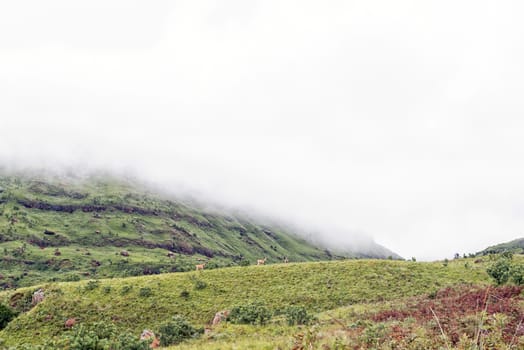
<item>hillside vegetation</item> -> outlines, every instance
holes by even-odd
[[[162,274],[162,275],[62,283],[52,283],[0,293],[0,302],[9,305],[21,313],[0,334],[5,346],[40,343],[71,331],[64,328],[65,319],[76,318],[80,324],[90,324],[100,321],[112,323],[121,331],[128,330],[137,335],[145,328],[156,330],[174,315],[181,315],[197,327],[203,327],[211,322],[216,312],[255,301],[266,305],[272,314],[278,315],[290,306],[303,306],[309,313],[314,314],[361,303],[383,302],[399,300],[406,297],[432,293],[448,286],[472,283],[485,285],[489,280],[482,263],[469,266],[462,261],[453,261],[448,264],[377,260],[347,260],[345,261],[279,264],[263,266],[236,267],[194,272]],[[279,338],[274,332],[280,332],[280,336],[295,332],[298,328],[263,326],[256,328],[232,325],[233,333],[228,336],[242,340],[242,336],[254,332],[267,332],[266,337]],[[37,288],[43,288],[46,298],[34,307],[30,306],[30,297]]]
[[[501,243],[489,247],[476,254],[479,255],[499,254],[507,252],[518,254],[524,254],[524,238],[519,238],[521,239],[516,239],[509,242]]]
[[[12,288],[32,285],[48,281],[73,281],[84,279],[135,276],[193,270],[196,264],[206,262],[206,268],[255,264],[257,259],[267,257],[269,263],[281,262],[285,257],[292,262],[336,259],[343,257],[311,244],[291,233],[274,225],[264,225],[246,217],[203,209],[198,205],[186,200],[175,200],[164,196],[135,182],[103,176],[94,176],[82,179],[70,177],[42,177],[24,174],[0,175],[0,288]],[[377,254],[353,252],[343,256],[368,257],[386,257],[394,254],[377,245]]]

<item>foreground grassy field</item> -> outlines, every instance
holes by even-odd
[[[281,348],[291,348],[290,344],[298,335],[307,336],[308,331],[278,323],[280,313],[291,305],[304,306],[309,313],[324,317],[326,312],[336,312],[347,307],[359,309],[359,304],[382,303],[377,306],[408,297],[430,294],[449,286],[469,284],[487,285],[489,280],[483,263],[476,264],[469,259],[458,259],[445,264],[381,260],[349,260],[328,262],[277,264],[266,266],[235,267],[222,269],[127,278],[44,284],[40,286],[0,292],[0,302],[23,312],[0,332],[4,347],[26,344],[38,344],[71,331],[64,328],[64,322],[69,318],[76,318],[81,325],[101,321],[112,323],[121,331],[128,330],[137,335],[146,328],[156,331],[160,325],[176,314],[183,316],[197,327],[204,327],[210,323],[216,312],[253,301],[262,302],[276,315],[273,320],[278,326],[244,326],[227,324],[196,341],[190,342],[181,348],[202,348],[207,345],[210,349],[275,348],[282,342]],[[40,287],[46,294],[45,300],[32,308],[28,305],[31,294]]]

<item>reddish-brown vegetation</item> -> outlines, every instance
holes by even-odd
[[[444,332],[454,344],[458,342],[461,335],[466,334],[474,336],[472,333],[479,330],[484,318],[496,314],[505,314],[508,318],[502,333],[504,341],[510,341],[514,336],[518,337],[524,335],[524,328],[518,326],[524,321],[524,312],[519,304],[522,300],[520,295],[523,287],[513,286],[489,287],[476,287],[462,286],[460,287],[448,288],[441,290],[433,295],[414,299],[403,308],[399,309],[386,310],[372,315],[371,319],[376,322],[395,320],[401,321],[409,317],[415,319],[419,324],[436,321],[435,315]],[[394,330],[397,336],[403,336],[401,330]],[[436,333],[441,332],[436,324],[433,328]]]

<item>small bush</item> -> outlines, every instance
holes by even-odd
[[[133,287],[129,285],[124,285],[121,290],[121,295],[123,295],[127,294],[131,291]]]
[[[511,263],[510,259],[502,257],[497,260],[491,265],[487,268],[487,272],[495,281],[499,286],[507,282],[510,276]]]
[[[142,297],[148,297],[152,295],[153,294],[151,288],[147,287],[142,287],[144,288],[140,288],[139,292],[139,296]]]
[[[268,320],[270,320],[272,315],[270,311],[264,304],[257,302],[252,302],[254,303],[244,305],[236,306],[232,309],[229,317],[228,318],[232,323],[245,324],[251,324],[253,325],[258,324],[262,325],[266,324]]]
[[[103,291],[104,294],[108,294],[110,293],[112,288],[110,287],[112,286],[106,285],[108,286],[104,286]]]
[[[515,264],[511,267],[510,271],[510,275],[511,281],[517,285],[524,285],[524,264]]]
[[[91,291],[98,288],[99,286],[99,281],[95,280],[91,280],[90,279],[84,288],[85,291]]]
[[[76,274],[69,274],[65,276],[63,280],[67,282],[81,281],[80,280],[80,276]]]
[[[113,325],[100,322],[89,325],[85,325],[81,324],[74,328],[73,334],[67,335],[64,340],[67,349],[74,350],[106,350],[109,346],[109,339],[115,335],[115,328]]]
[[[175,315],[171,320],[161,325],[159,329],[160,345],[165,346],[174,345],[179,343],[186,339],[197,337],[200,332],[196,329],[181,316]]]
[[[285,313],[287,321],[289,326],[296,325],[306,325],[310,323],[313,319],[312,315],[308,314],[307,310],[304,307],[300,306],[291,306],[286,309]]]
[[[6,306],[2,304],[0,304],[0,330],[6,327],[9,322],[16,316],[16,314],[13,310]]]
[[[207,287],[207,283],[201,280],[196,279],[194,283],[194,289],[197,290],[201,290],[206,288]]]
[[[242,266],[249,266],[251,264],[249,260],[245,259],[243,259],[241,260],[239,265]]]
[[[152,340],[142,341],[136,336],[126,332],[119,335],[116,328],[112,323],[98,322],[87,325],[82,324],[74,328],[73,334],[66,335],[49,349],[60,348],[66,348],[72,350],[148,350]]]
[[[180,293],[180,297],[185,298],[185,299],[189,298],[190,294],[189,291],[185,290],[184,290]]]
[[[135,335],[128,333],[120,334],[116,340],[115,344],[110,347],[111,350],[150,350],[150,344],[153,339],[145,340],[141,340]]]

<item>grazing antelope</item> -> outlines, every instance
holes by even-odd
[[[288,263],[289,262],[287,257],[284,257],[284,258],[283,262],[286,263]]]
[[[257,261],[257,265],[264,265],[267,259],[266,257],[263,259],[258,259]]]
[[[221,322],[225,320],[226,320],[230,313],[230,311],[228,310],[223,310],[216,313],[212,322],[212,326],[216,326],[217,325]]]
[[[66,320],[64,326],[66,327],[64,328],[70,329],[75,325],[77,321],[76,318],[70,318]]]
[[[196,271],[200,270],[204,270],[204,268],[206,264],[204,262],[203,264],[199,264],[195,265],[196,267]]]
[[[144,330],[141,335],[140,338],[140,340],[148,340],[152,339],[152,341],[150,345],[150,348],[155,349],[153,348],[158,348],[160,344],[159,340],[152,331],[148,330]]]

